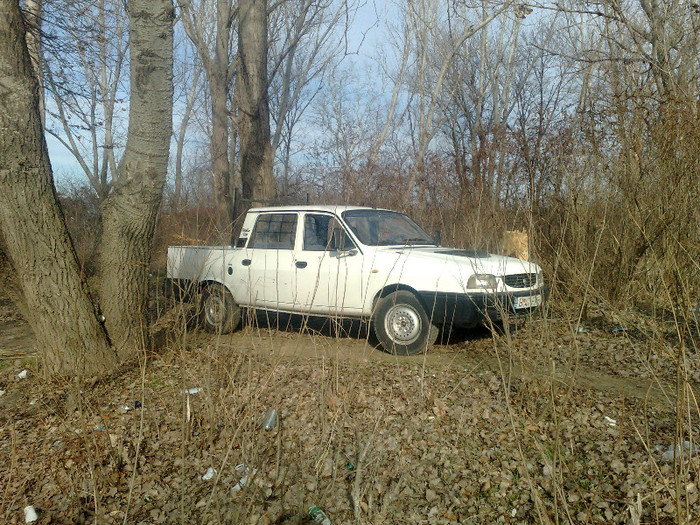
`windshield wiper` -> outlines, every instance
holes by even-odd
[[[397,240],[392,239],[380,241],[375,245],[380,246],[411,246],[417,244],[428,244],[426,245],[435,244],[432,240],[430,240],[423,238],[409,238],[407,239]]]
[[[404,240],[405,245],[420,244],[434,244],[434,241],[428,239],[422,238],[409,238]]]

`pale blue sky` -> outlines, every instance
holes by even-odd
[[[395,3],[385,0],[360,0],[361,4],[357,14],[348,34],[348,51],[352,54],[344,58],[346,63],[350,63],[354,65],[353,69],[359,72],[365,70],[371,66],[372,59],[376,56],[377,46],[381,45],[381,36],[384,30],[384,21],[396,7]],[[54,137],[47,133],[46,138],[55,180],[57,185],[76,183],[76,184],[87,183],[86,177],[72,154]]]

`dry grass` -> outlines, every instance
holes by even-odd
[[[697,518],[699,455],[664,461],[655,446],[698,439],[698,355],[681,355],[667,323],[656,331],[612,335],[606,311],[590,307],[586,334],[575,333],[577,316],[535,320],[515,335],[455,334],[454,342],[420,358],[398,358],[378,352],[361,338],[333,338],[311,323],[306,330],[279,331],[253,325],[230,336],[213,336],[191,331],[184,322],[171,322],[169,348],[160,354],[144,354],[141,364],[94,386],[46,383],[33,375],[22,384],[9,369],[0,381],[5,390],[0,448],[9,461],[1,467],[3,523],[22,523],[21,508],[31,503],[41,509],[44,523],[303,523],[309,506],[320,505],[335,523],[445,523],[456,522],[693,523]],[[270,432],[258,428],[267,408],[276,408],[280,424]],[[242,476],[241,463],[256,471],[242,490],[234,490]],[[210,481],[200,479],[211,466],[217,473]],[[202,387],[198,394],[183,395],[183,389]],[[138,400],[143,408],[123,410]]]

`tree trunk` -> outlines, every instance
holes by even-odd
[[[238,5],[239,13],[239,44],[240,66],[238,74],[239,129],[240,143],[241,175],[243,190],[243,197],[259,203],[272,199],[275,193],[272,165],[273,163],[270,137],[269,110],[267,91],[267,57],[268,47],[267,36],[268,24],[266,0],[240,0]]]
[[[181,10],[183,26],[188,37],[194,45],[200,58],[209,88],[209,100],[212,120],[211,125],[210,148],[212,164],[212,179],[217,220],[218,240],[230,240],[234,189],[231,184],[232,163],[229,159],[234,155],[230,150],[230,132],[229,90],[232,73],[232,68],[229,62],[229,51],[231,40],[232,4],[231,0],[216,0],[215,18],[212,22],[216,32],[212,37],[208,17],[209,8],[204,6],[205,0],[194,4],[190,1],[182,5]]]
[[[26,31],[17,0],[0,0],[0,49],[5,50],[0,55],[0,224],[9,257],[26,304],[25,314],[35,333],[43,362],[49,373],[79,375],[96,373],[116,366],[117,358],[99,321],[84,279],[56,196],[46,144],[41,123],[38,86],[25,40]]]
[[[230,181],[229,142],[229,109],[228,105],[229,91],[229,69],[228,50],[230,38],[229,27],[229,21],[231,8],[229,0],[217,0],[216,39],[212,66],[208,72],[211,99],[212,119],[212,138],[211,145],[214,192],[217,210],[217,217],[220,239],[230,240],[232,218],[233,196]]]
[[[37,79],[39,91],[39,104],[42,127],[45,128],[45,108],[43,82],[42,55],[41,44],[41,31],[43,11],[43,0],[27,0],[25,10],[26,22],[28,26],[28,31],[26,36],[28,49],[33,68]]]
[[[99,283],[100,303],[110,337],[121,359],[127,357],[146,343],[147,325],[147,283],[151,252],[151,243],[166,177],[172,122],[172,102],[173,28],[174,12],[172,0],[131,0],[129,4],[131,73],[131,89],[128,137],[124,154],[118,166],[118,175],[112,192],[103,205],[103,235],[99,248],[100,278]]]
[[[225,237],[226,232],[230,231],[232,199],[229,175],[229,153],[228,148],[229,144],[228,105],[228,93],[226,73],[220,70],[219,66],[215,66],[209,77],[209,83],[212,113],[212,135],[211,139],[212,171],[213,183],[219,233]]]
[[[25,319],[29,318],[30,314],[23,296],[21,287],[11,261],[7,252],[7,247],[2,232],[0,228],[0,287],[3,297],[10,300],[20,312]]]
[[[177,133],[177,137],[175,146],[176,152],[174,166],[174,192],[171,206],[175,211],[179,211],[182,202],[183,168],[183,158],[187,135],[187,130],[197,98],[197,93],[200,87],[199,81],[202,70],[200,63],[195,63],[190,88],[186,98],[184,114],[180,123],[180,127]]]

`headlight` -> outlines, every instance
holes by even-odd
[[[489,274],[475,274],[468,279],[467,286],[468,289],[496,289],[497,285],[496,276]]]

